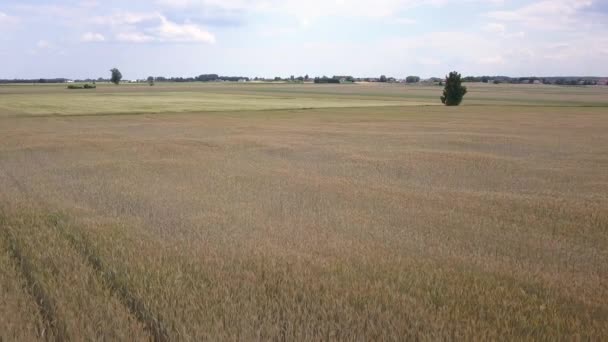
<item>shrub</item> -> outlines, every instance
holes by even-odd
[[[66,87],[69,89],[95,89],[96,87],[96,85],[86,83],[88,84],[81,85],[83,84],[71,84]]]

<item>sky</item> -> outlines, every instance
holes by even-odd
[[[349,75],[360,77],[377,77],[382,74],[399,78],[411,75],[440,77],[454,69],[465,75],[550,76],[608,76],[608,0],[54,0],[0,0],[0,78],[89,78],[108,77],[110,68],[118,67],[126,79],[144,78],[148,76],[193,76],[206,73],[251,77]]]

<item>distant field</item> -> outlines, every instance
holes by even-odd
[[[608,87],[580,87],[471,85],[463,106],[454,109],[437,105],[442,88],[386,85],[161,84],[153,87],[140,85],[100,86],[95,90],[68,90],[63,86],[0,86],[0,340],[216,340],[603,340],[608,332]]]
[[[440,105],[441,88],[437,86],[410,86],[383,84],[324,85],[302,84],[236,84],[232,83],[204,84],[199,83],[169,84],[161,83],[153,87],[143,84],[128,84],[117,87],[113,85],[100,84],[97,89],[85,90],[68,90],[65,85],[0,85],[0,116],[46,115],[142,114],[149,113],[190,113],[216,111],[239,111],[324,108],[404,106]],[[472,84],[466,105],[564,106],[608,106],[608,90],[598,87],[581,88],[531,85],[484,85]]]

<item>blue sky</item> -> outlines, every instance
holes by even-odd
[[[360,76],[378,76],[382,74],[401,78],[408,75],[441,76],[451,70],[457,70],[466,75],[508,75],[512,76],[587,75],[608,76],[608,0],[282,0],[7,0],[0,0],[0,78],[70,77],[77,78],[108,76],[110,67],[119,67],[127,80],[149,76],[190,76],[206,73],[270,77],[308,74],[314,76],[345,74]]]

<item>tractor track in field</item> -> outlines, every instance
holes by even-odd
[[[33,297],[37,308],[42,318],[45,328],[37,334],[47,340],[57,340],[61,341],[68,340],[68,336],[66,326],[57,313],[56,304],[52,297],[48,295],[41,283],[35,274],[35,267],[23,253],[20,245],[16,237],[9,232],[5,218],[0,212],[0,226],[2,234],[8,253],[16,265],[19,272],[23,278],[26,286],[25,290]]]
[[[160,317],[152,312],[129,288],[120,278],[118,274],[106,266],[95,250],[92,243],[83,234],[77,233],[73,229],[69,229],[67,223],[60,214],[49,214],[46,223],[50,225],[60,237],[68,241],[77,254],[81,256],[86,264],[93,269],[101,282],[138,321],[144,326],[152,341],[159,342],[171,341],[165,324]],[[39,334],[48,340],[69,341],[69,334],[64,323],[57,314],[57,305],[54,299],[46,291],[40,281],[36,278],[35,271],[36,266],[25,256],[17,237],[8,230],[9,221],[2,211],[0,206],[0,237],[23,278],[27,287],[26,289],[32,296],[44,321],[45,327]],[[10,172],[5,168],[4,173],[17,190],[26,196],[32,198],[35,203],[44,207],[45,202],[42,198],[34,194]]]
[[[66,228],[66,224],[60,220],[57,216],[51,216],[53,222],[50,222],[70,244],[86,261],[88,265],[94,269],[97,275],[101,278],[103,283],[136,318],[139,322],[143,324],[154,341],[159,342],[165,342],[171,340],[163,320],[146,306],[142,300],[135,296],[126,284],[120,280],[118,274],[105,266],[103,261],[89,240],[84,235],[73,232]]]
[[[17,267],[18,272],[24,280],[26,287],[24,290],[32,296],[38,310],[41,315],[45,328],[37,334],[48,340],[52,337],[59,340],[66,340],[67,334],[65,323],[58,318],[55,301],[47,293],[35,275],[34,267],[30,261],[24,254],[16,236],[9,231],[9,222],[0,207],[0,233],[6,249],[9,255]],[[23,194],[27,194],[28,190],[14,175],[4,169],[4,173],[17,190]]]

